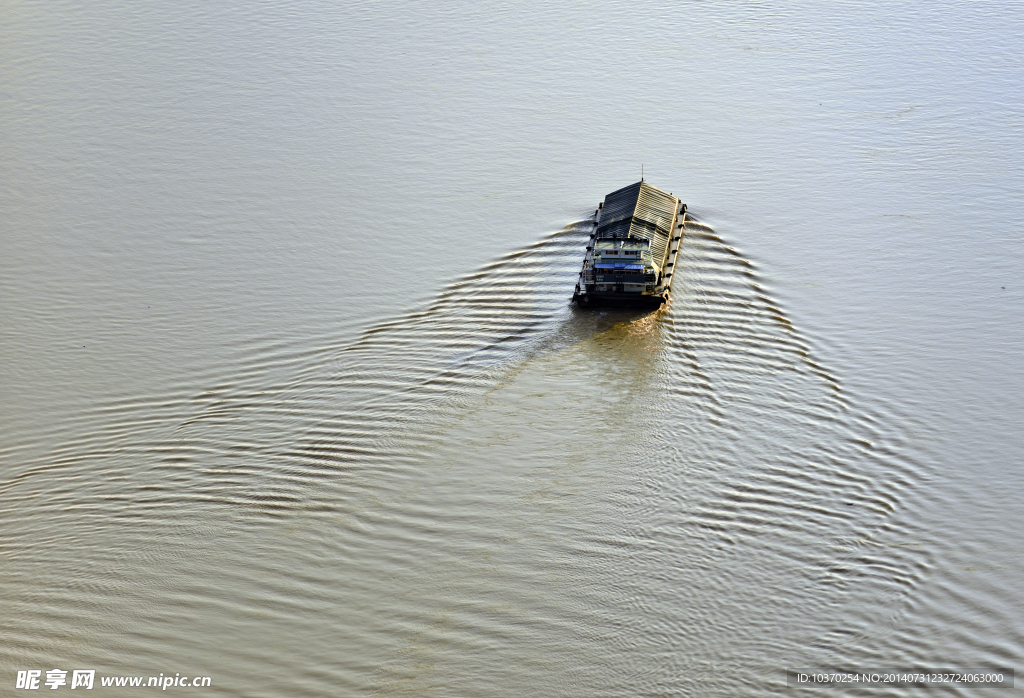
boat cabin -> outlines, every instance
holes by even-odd
[[[637,293],[651,292],[656,282],[659,270],[652,262],[649,240],[641,238],[607,238],[595,240],[592,261],[594,273],[595,292]]]

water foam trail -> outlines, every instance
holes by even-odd
[[[6,507],[27,507],[47,519],[34,532],[83,516],[172,521],[182,506],[217,506],[251,520],[339,513],[357,530],[390,518],[379,534],[416,548],[430,543],[433,510],[383,502],[401,494],[410,477],[427,466],[447,423],[526,360],[596,336],[594,317],[630,324],[657,323],[664,346],[658,383],[650,388],[662,446],[652,467],[640,474],[628,513],[635,526],[622,538],[603,536],[588,542],[584,530],[572,533],[600,560],[665,546],[670,555],[693,546],[682,558],[698,572],[688,580],[721,587],[723,570],[737,570],[721,550],[757,550],[763,565],[790,587],[765,604],[779,615],[808,600],[821,611],[841,597],[848,600],[847,627],[820,626],[820,651],[832,657],[860,644],[879,620],[869,611],[858,618],[854,605],[910,596],[934,565],[923,551],[892,549],[894,512],[913,504],[921,472],[899,446],[904,440],[892,415],[867,409],[820,359],[771,293],[757,266],[705,224],[691,220],[686,225],[670,306],[653,314],[577,311],[567,306],[590,225],[585,220],[511,253],[450,284],[427,306],[371,327],[353,342],[326,341],[313,350],[273,339],[250,348],[230,378],[209,378],[210,389],[198,394],[184,389],[159,399],[121,399],[95,411],[87,437],[58,445],[25,468],[23,482],[50,476],[50,497],[35,501],[37,488],[5,482]],[[735,640],[759,648],[754,633],[770,625],[763,617],[744,631],[725,616],[730,608],[689,590],[686,609],[667,609],[650,601],[680,593],[656,583],[682,562],[670,560],[643,581],[616,576],[584,588],[593,612],[608,608],[607,589],[623,594],[622,606],[640,610],[653,634],[678,635],[685,627],[730,628]],[[609,610],[600,612],[618,624],[634,622]],[[486,620],[467,614],[466,624],[488,628]],[[571,627],[590,627],[584,617],[564,619]],[[632,647],[643,648],[648,640],[631,639]],[[806,651],[793,639],[792,652]]]
[[[274,338],[248,346],[221,368],[228,376],[188,377],[188,383],[153,397],[117,398],[78,414],[60,428],[79,432],[73,440],[61,441],[58,430],[48,437],[54,444],[11,445],[7,457],[20,460],[17,475],[0,487],[12,507],[37,499],[38,489],[24,485],[44,477],[59,502],[70,496],[91,511],[127,515],[122,506],[130,501],[133,514],[167,515],[168,505],[188,500],[239,507],[242,511],[276,516],[293,509],[331,507],[330,503],[309,501],[310,484],[344,471],[387,470],[413,462],[432,438],[431,427],[471,396],[487,389],[499,372],[549,331],[566,305],[564,286],[577,273],[579,246],[589,233],[590,222],[581,221],[511,253],[448,285],[429,306],[371,326],[356,342],[329,341],[315,348]],[[193,392],[197,380],[212,387],[199,393]],[[34,504],[50,509],[43,497]]]
[[[97,425],[80,439],[56,446],[22,473],[25,477],[86,463],[102,469],[104,462],[146,461],[153,480],[187,478],[201,462],[203,473],[190,496],[237,504],[277,502],[286,507],[303,500],[304,481],[329,477],[337,469],[382,468],[410,462],[432,442],[431,426],[491,385],[510,364],[551,344],[553,335],[582,336],[587,332],[566,310],[566,285],[577,271],[579,250],[589,230],[590,221],[581,221],[506,256],[448,285],[428,307],[375,325],[352,344],[293,349],[279,340],[250,352],[250,360],[238,366],[233,388],[229,380],[198,395],[177,394],[157,398],[120,400],[103,406],[90,415]],[[810,349],[759,281],[754,265],[705,225],[692,220],[687,224],[671,308],[659,313],[673,358],[667,368],[666,390],[682,409],[707,414],[728,430],[725,402],[747,394],[743,410],[761,419],[780,414],[805,422],[849,425],[850,406],[835,377],[812,359]],[[781,413],[777,401],[751,401],[748,386],[783,370],[817,378],[831,390],[819,403],[786,405]],[[193,414],[178,423],[171,438],[162,441],[150,428],[185,410]],[[859,485],[858,501],[868,506],[870,488],[864,478],[832,468],[829,475]],[[290,366],[293,377],[284,383],[247,387]],[[720,526],[721,517],[708,508],[706,524]],[[885,511],[893,504],[871,500],[870,506]],[[157,482],[150,491],[171,494]],[[881,436],[869,436],[863,443],[883,441]],[[906,473],[902,481],[913,482],[915,473]],[[122,502],[129,493],[111,495]],[[258,484],[249,480],[262,471]]]
[[[755,265],[704,224],[688,222],[670,306],[652,315],[664,329],[663,380],[656,410],[662,417],[663,460],[641,478],[648,484],[636,493],[630,517],[640,516],[630,538],[592,540],[606,560],[621,550],[646,550],[652,542],[682,546],[679,529],[699,543],[687,562],[704,571],[689,579],[721,590],[723,570],[736,571],[735,563],[720,559],[721,549],[750,550],[784,589],[764,605],[767,615],[794,614],[801,603],[817,613],[818,644],[806,645],[806,635],[789,636],[787,650],[805,657],[848,658],[880,620],[872,611],[912,594],[933,567],[925,552],[893,549],[893,513],[913,501],[920,471],[896,451],[881,446],[902,439],[889,417],[864,409],[823,362],[768,290]],[[332,494],[354,498],[401,492],[407,470],[424,467],[414,454],[434,451],[441,431],[435,426],[494,385],[501,374],[530,357],[594,335],[592,326],[564,308],[583,236],[583,228],[541,241],[451,285],[428,309],[371,329],[358,342],[339,351],[331,377],[304,386],[314,398],[320,389],[356,408],[324,415],[280,456],[300,473],[315,463],[318,477],[333,480]],[[608,590],[622,591],[621,605],[658,613],[644,621],[651,632],[677,636],[692,626],[729,629],[735,641],[767,653],[757,634],[772,626],[768,616],[753,613],[748,628],[739,628],[727,617],[736,607],[694,595],[692,604],[675,614],[646,601],[672,595],[651,581],[665,575],[661,567],[643,581],[615,576],[582,591],[594,613],[609,607]],[[390,508],[391,535],[429,530],[436,511]],[[380,473],[372,485],[360,477],[339,485],[338,470]],[[636,621],[601,611],[617,625]],[[630,646],[642,649],[650,640],[635,637]],[[464,621],[486,627],[487,623],[471,614]],[[834,603],[845,604],[842,614],[827,610]],[[570,624],[588,625],[583,618],[572,618]],[[670,676],[653,682],[672,685]]]

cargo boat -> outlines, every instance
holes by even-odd
[[[669,299],[672,277],[686,218],[686,207],[676,196],[656,188],[643,180],[608,194],[595,213],[592,230],[573,300],[580,306],[606,305],[649,308],[659,307]]]

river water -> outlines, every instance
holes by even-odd
[[[834,687],[787,688],[787,668],[1020,668],[1023,654],[1024,454],[1024,150],[1024,12],[1020,3],[840,3],[784,2],[487,4],[406,2],[76,3],[5,2],[0,39],[0,410],[1,682],[12,687],[19,669],[94,669],[100,676],[209,675],[211,687],[170,692],[243,696],[644,696],[835,695]],[[640,179],[641,163],[648,181],[680,196],[690,209],[670,306],[656,312],[580,311],[569,304],[593,211],[605,194]],[[859,685],[847,695],[926,695],[935,687]],[[946,695],[1006,695],[1011,688],[957,684]]]

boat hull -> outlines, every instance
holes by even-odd
[[[579,307],[608,307],[654,309],[658,308],[668,301],[669,293],[661,295],[652,295],[617,293],[578,293],[573,295],[573,300]]]

